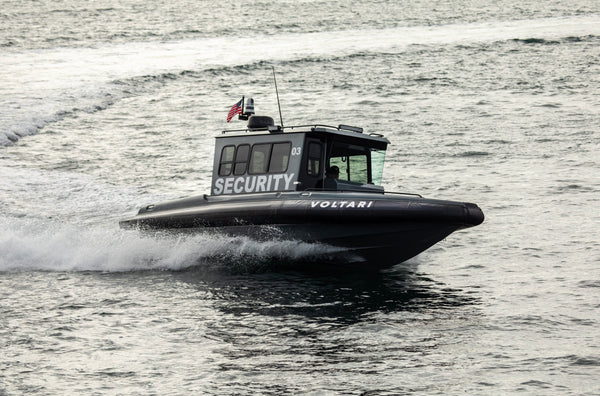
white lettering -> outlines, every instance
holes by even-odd
[[[315,201],[311,201],[311,208],[317,208],[315,207],[326,208],[369,208],[373,206],[374,201],[322,201],[319,200]]]
[[[238,177],[235,181],[233,187],[233,189],[234,193],[238,194],[243,192],[244,190],[243,186],[244,180],[244,178],[242,177]]]
[[[214,195],[218,195],[222,194],[223,190],[223,179],[220,178],[215,181],[215,184],[213,192]]]
[[[266,185],[267,177],[263,175],[257,177],[256,190],[254,191],[258,192],[262,192],[266,191]]]
[[[255,188],[256,182],[256,176],[251,176],[253,177],[247,177],[245,183],[244,187],[244,191],[247,193],[253,192]],[[249,184],[250,181],[250,186]]]
[[[232,178],[227,178],[225,179],[224,192],[226,194],[232,194],[233,184],[234,179]]]
[[[279,191],[279,182],[283,179],[283,175],[279,174],[273,176],[274,183],[273,190],[277,191],[278,189]]]
[[[284,177],[286,186],[285,185],[285,190],[289,190],[291,185],[291,182],[294,176],[294,173],[290,173],[292,174],[284,174],[283,177]]]
[[[295,173],[289,174],[282,174],[234,177],[218,178],[214,180],[213,191],[213,195],[230,194],[236,194],[245,193],[289,190],[293,187],[292,180],[294,179]]]

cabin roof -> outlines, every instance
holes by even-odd
[[[256,129],[249,129],[223,130],[222,135],[215,137],[218,139],[237,137],[265,136],[269,135],[276,137],[288,134],[293,134],[297,133],[314,135],[319,136],[336,136],[342,138],[343,140],[360,141],[364,142],[368,146],[382,149],[386,148],[390,141],[382,135],[373,133],[365,134],[362,128],[345,125],[334,126],[317,124],[310,124],[308,125],[290,126],[282,127],[278,126]]]

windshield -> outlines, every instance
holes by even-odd
[[[381,185],[382,181],[383,172],[386,150],[371,149],[371,157],[372,179],[372,183],[376,185]]]
[[[385,150],[381,150],[338,142],[334,142],[329,159],[329,166],[336,166],[340,169],[339,180],[354,182],[362,184],[373,184],[380,185],[382,177],[385,157]]]

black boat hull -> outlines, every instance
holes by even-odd
[[[137,216],[120,222],[122,227],[187,232],[212,232],[235,236],[245,236],[258,240],[294,240],[312,243],[318,243],[338,248],[331,250],[329,260],[341,263],[361,263],[380,268],[390,266],[410,259],[448,236],[454,231],[480,224],[484,217],[482,212],[475,204],[425,199],[415,196],[364,193],[322,192],[296,192],[288,193],[249,194],[244,196],[228,197],[201,196],[143,207]]]
[[[417,223],[391,224],[369,223],[365,222],[361,224],[338,224],[315,223],[299,225],[295,224],[280,224],[260,227],[254,226],[220,227],[217,231],[226,235],[239,236],[245,236],[252,235],[253,239],[260,241],[278,239],[288,239],[302,241],[310,243],[317,243],[339,248],[330,250],[326,253],[320,252],[320,257],[306,257],[304,258],[317,260],[321,259],[339,264],[364,264],[376,268],[384,268],[407,260],[417,255],[445,238],[458,228],[451,226],[444,226],[433,223]]]

